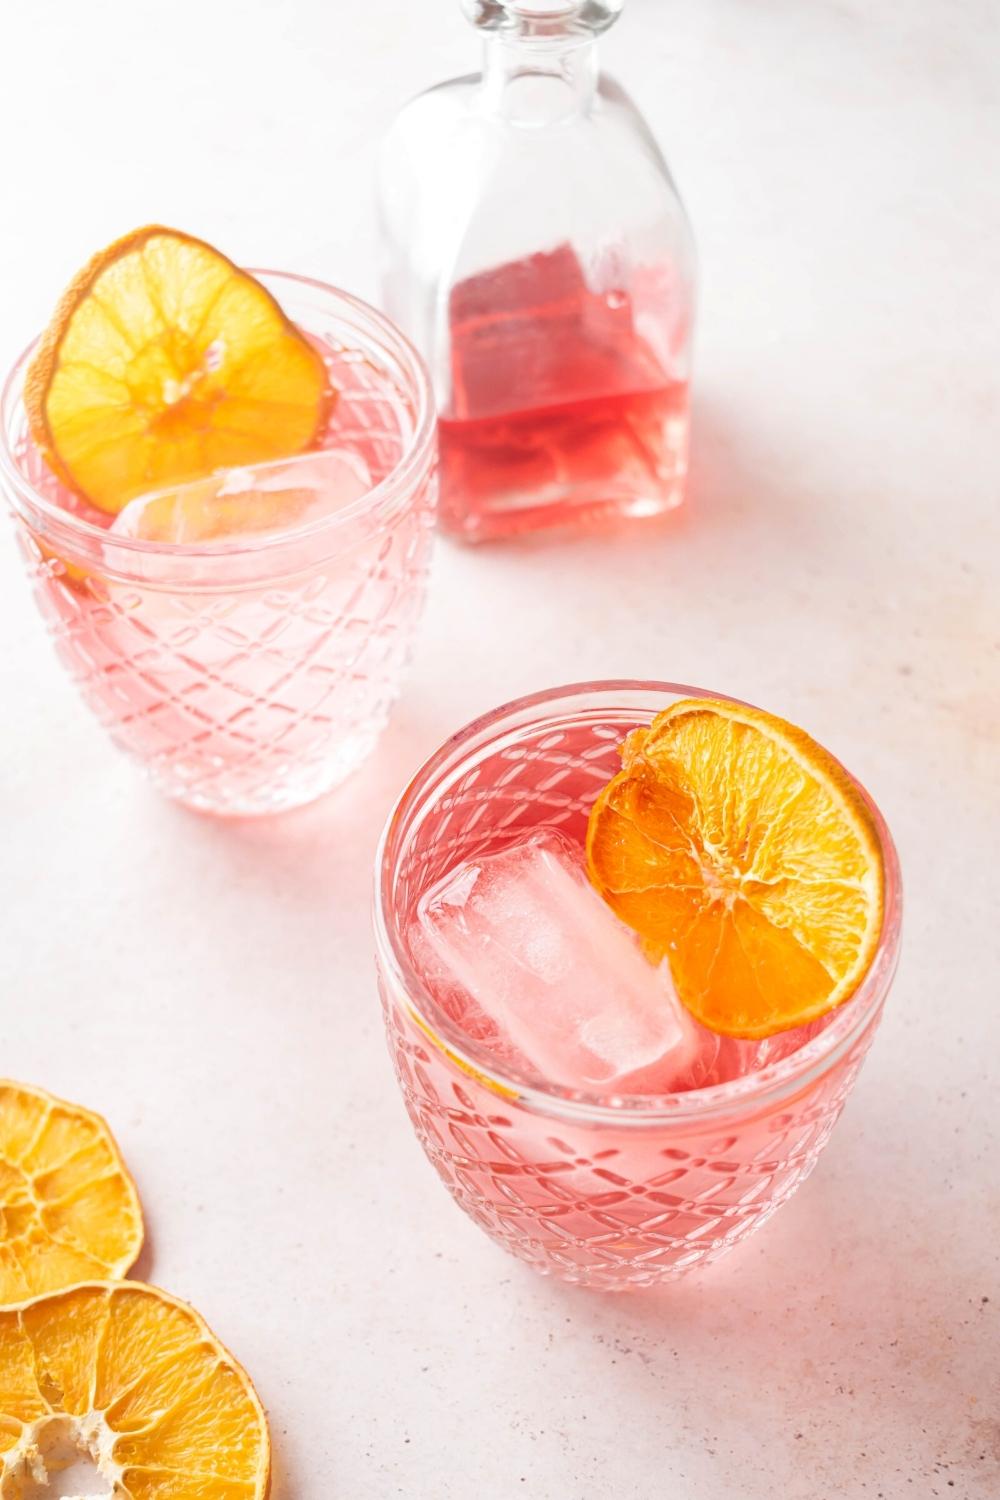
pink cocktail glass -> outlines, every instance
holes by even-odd
[[[825,1146],[873,1038],[897,962],[902,896],[896,854],[882,818],[868,799],[884,848],[887,887],[883,932],[873,965],[857,995],[792,1052],[728,1082],[665,1096],[605,1098],[567,1090],[512,1070],[440,1003],[409,941],[419,897],[461,861],[475,858],[541,826],[556,827],[581,844],[591,803],[619,766],[618,748],[625,735],[677,697],[698,696],[696,690],[661,683],[607,682],[551,690],[500,708],[455,735],[418,771],[391,815],[378,853],[375,905],[376,954],[390,1051],[408,1112],[423,1148],[456,1201],[493,1239],[540,1271],[586,1285],[613,1289],[657,1284],[715,1260],[763,1224],[805,1179]]]
[[[333,787],[364,760],[383,728],[398,690],[424,599],[436,495],[434,410],[427,374],[418,355],[387,319],[364,303],[318,282],[282,273],[258,272],[259,278],[322,351],[338,396],[317,453],[302,458],[323,502],[323,450],[346,452],[372,481],[364,493],[339,506],[295,529],[242,536],[220,545],[142,541],[108,529],[112,522],[70,495],[49,470],[29,438],[21,393],[30,348],[15,367],[3,394],[0,473],[39,606],[62,661],[115,743],[141,764],[161,791],[196,809],[221,814],[262,814],[304,804]],[[298,459],[278,466],[294,486]]]

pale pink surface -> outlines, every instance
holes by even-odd
[[[193,1302],[256,1379],[275,1443],[274,1500],[468,1500],[601,1500],[878,1500],[993,1500],[1000,1491],[999,1041],[997,884],[1000,615],[996,421],[1000,403],[996,67],[993,0],[879,5],[627,0],[606,60],[642,103],[687,186],[705,260],[706,294],[698,339],[691,504],[656,535],[477,553],[441,546],[412,678],[377,753],[338,795],[294,817],[240,827],[193,821],[148,794],[87,720],[33,615],[15,548],[0,543],[4,721],[2,895],[8,935],[0,955],[5,1071],[105,1109],[144,1193],[153,1245],[139,1272]],[[741,690],[816,731],[868,779],[899,841],[912,917],[884,1024],[813,1177],[761,1233],[706,1273],[640,1296],[593,1296],[533,1275],[472,1227],[426,1166],[390,1077],[373,1010],[364,879],[386,806],[421,759],[471,715],[544,684],[624,671]],[[364,226],[376,141],[394,104],[452,68],[476,67],[475,43],[453,1],[258,7],[176,0],[150,48],[148,7],[107,0],[99,6],[5,5],[7,135],[0,310],[7,350],[28,338],[61,278],[118,229],[173,210],[193,232],[374,292],[374,258]],[[124,55],[183,85],[183,109],[147,106],[159,80]]]

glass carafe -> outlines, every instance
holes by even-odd
[[[485,38],[483,71],[433,87],[402,108],[385,140],[379,169],[384,303],[428,358],[438,405],[441,473],[440,521],[446,531],[470,541],[607,516],[652,516],[680,504],[686,475],[690,357],[694,299],[694,253],[687,219],[663,158],[641,115],[619,84],[597,71],[596,38],[615,18],[624,0],[463,0],[464,9]]]

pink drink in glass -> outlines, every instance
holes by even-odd
[[[457,734],[418,772],[390,817],[379,852],[375,915],[377,960],[390,1049],[408,1112],[425,1151],[458,1203],[499,1243],[541,1271],[573,1282],[612,1289],[656,1284],[713,1261],[764,1223],[807,1176],[828,1138],[874,1036],[898,953],[901,896],[895,849],[877,809],[868,801],[882,842],[886,873],[886,912],[878,952],[860,990],[848,1004],[816,1024],[757,1044],[720,1039],[698,1027],[687,1073],[659,1093],[575,1087],[531,1067],[454,980],[443,977],[422,940],[421,914],[451,872],[503,851],[540,830],[553,830],[581,849],[593,798],[619,768],[618,748],[627,733],[678,697],[699,694],[668,684],[622,682],[560,688],[504,707]],[[655,1089],[655,1069],[642,1086]]]
[[[150,541],[122,532],[121,522],[86,505],[59,483],[30,441],[20,391],[30,349],[15,369],[4,393],[0,471],[38,603],[61,659],[114,743],[139,762],[162,791],[195,809],[220,814],[261,814],[301,805],[329,790],[358,766],[374,745],[398,691],[425,595],[435,499],[435,453],[432,397],[422,361],[388,320],[365,304],[320,283],[280,273],[257,273],[291,318],[322,351],[338,396],[317,451],[235,473],[234,489],[293,492],[301,502],[292,525],[248,526],[222,540]],[[353,488],[343,490],[346,463]]]
[[[636,325],[634,290],[598,294],[588,288],[577,258],[568,246],[485,272],[456,285],[449,300],[450,397],[439,423],[442,526],[471,541],[610,516],[649,516],[680,505],[687,471],[688,382],[669,377]]]

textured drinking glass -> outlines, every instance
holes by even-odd
[[[694,307],[694,252],[687,219],[663,157],[638,109],[618,84],[598,71],[596,39],[621,10],[621,0],[466,0],[465,11],[483,35],[483,72],[431,88],[403,108],[385,139],[379,174],[384,304],[429,360],[440,416],[441,526],[468,542],[606,518],[656,515],[682,502],[688,450],[688,388]]]
[[[295,530],[239,537],[213,546],[138,540],[105,529],[108,522],[61,487],[29,439],[21,393],[30,348],[13,371],[3,394],[0,475],[37,600],[61,660],[115,743],[141,764],[161,791],[198,810],[223,814],[262,814],[306,803],[334,786],[364,761],[384,726],[404,669],[425,595],[435,500],[435,439],[432,395],[421,359],[387,318],[346,294],[304,277],[256,272],[290,317],[321,348],[338,395],[318,452],[247,471],[266,481],[269,471],[281,470],[282,485],[307,483],[324,499],[322,450],[345,450],[364,465],[372,483],[367,492],[340,508],[329,494],[329,512]]]
[[[867,798],[883,847],[886,875],[885,921],[876,958],[859,992],[798,1050],[734,1081],[667,1096],[604,1100],[505,1072],[487,1048],[464,1032],[435,1000],[406,939],[421,895],[453,867],[543,825],[560,828],[581,844],[592,799],[620,767],[619,746],[627,733],[678,697],[703,696],[694,689],[659,683],[609,682],[555,689],[500,708],[455,735],[416,774],[389,819],[378,854],[375,909],[376,953],[390,1049],[407,1110],[427,1156],[458,1203],[496,1241],[540,1271],[576,1283],[611,1289],[658,1284],[718,1258],[766,1221],[807,1177],[836,1122],[875,1032],[897,960],[901,913],[898,863],[885,823]]]

